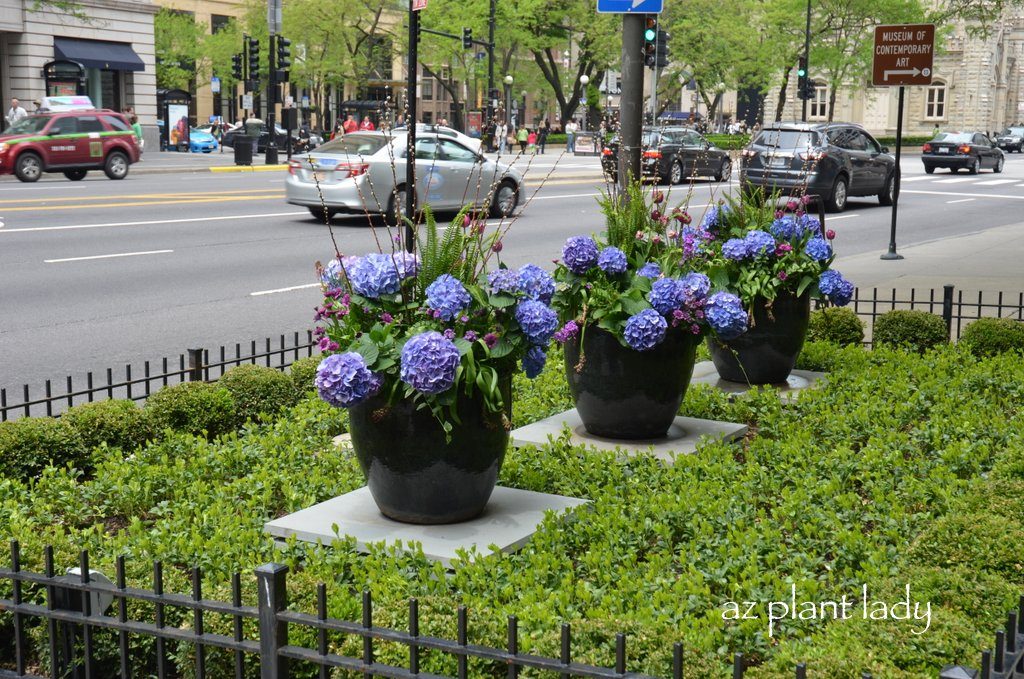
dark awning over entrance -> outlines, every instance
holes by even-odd
[[[144,70],[144,65],[142,61],[129,44],[123,43],[54,37],[54,49],[56,57],[78,62],[89,68],[96,68],[108,70],[139,71]]]

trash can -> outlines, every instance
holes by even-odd
[[[240,165],[251,166],[253,163],[253,150],[252,137],[245,135],[236,135],[233,140],[234,160],[235,165]]]

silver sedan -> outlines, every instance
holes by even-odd
[[[286,182],[286,199],[288,203],[304,206],[319,220],[325,221],[335,214],[385,214],[392,224],[404,209],[406,198],[406,157],[407,133],[400,131],[351,133],[324,144],[311,152],[292,157]],[[513,168],[490,160],[453,139],[442,135],[426,133],[416,135],[416,193],[418,206],[428,205],[435,211],[456,211],[467,205],[487,208],[493,217],[510,217],[524,197],[523,175]]]

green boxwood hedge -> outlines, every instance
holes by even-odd
[[[74,427],[66,421],[52,418],[25,418],[13,421],[0,422],[0,478],[29,479],[39,474],[48,465],[62,466],[70,464],[79,468],[88,467],[88,449]]]
[[[319,355],[316,355],[296,360],[289,368],[289,375],[298,394],[305,395],[315,389],[314,380],[316,375],[316,371],[323,357]]]
[[[919,352],[944,344],[948,342],[948,332],[944,320],[939,316],[920,310],[892,310],[881,315],[875,319],[873,326],[873,341],[876,345],[897,347]]]
[[[159,433],[168,430],[196,435],[204,435],[212,439],[235,428],[237,417],[235,405],[230,392],[224,387],[202,382],[187,382],[164,388],[149,397],[145,406],[145,410],[155,431]]]
[[[990,356],[1010,351],[1024,352],[1024,322],[1009,318],[982,318],[971,323],[964,330],[959,341],[963,345],[975,356]]]
[[[61,418],[72,426],[89,450],[104,444],[130,451],[141,446],[154,435],[150,423],[144,411],[133,401],[122,399],[113,399],[79,405],[68,409]]]
[[[292,406],[297,402],[299,395],[291,378],[282,372],[271,367],[248,364],[235,367],[227,371],[219,380],[217,384],[229,392],[234,403],[235,411],[240,425],[248,421],[261,422],[273,417],[283,409]]]
[[[807,339],[813,341],[823,341],[830,342],[843,346],[860,344],[864,338],[864,324],[852,309],[841,307],[829,307],[812,312],[808,328]]]

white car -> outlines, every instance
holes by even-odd
[[[354,132],[327,142],[310,153],[291,157],[286,184],[286,202],[304,206],[321,222],[336,214],[384,214],[393,225],[402,213],[406,200],[406,156],[407,132],[401,129],[391,132]],[[456,211],[467,205],[487,208],[493,217],[510,217],[524,197],[523,175],[514,168],[488,159],[444,132],[416,131],[416,192],[418,205],[428,205],[436,211]]]
[[[452,128],[446,126],[426,124],[417,124],[417,135],[432,133],[453,138],[477,153],[481,152],[482,143],[481,139],[471,137]],[[405,130],[407,127],[403,125],[395,128],[396,133]]]

